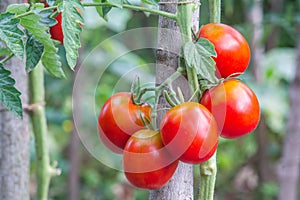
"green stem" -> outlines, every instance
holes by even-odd
[[[32,110],[31,115],[32,125],[35,138],[36,165],[37,187],[37,192],[36,197],[40,200],[47,200],[48,189],[51,177],[55,170],[50,166],[49,161],[49,156],[47,144],[47,124],[45,114],[45,109],[43,104],[44,100],[45,93],[44,86],[44,80],[43,67],[40,62],[29,74],[29,81],[31,92],[30,100],[31,104],[36,106]]]
[[[215,22],[220,23],[221,19],[221,0],[209,0],[210,20],[210,22]]]
[[[136,99],[137,102],[140,102],[142,98],[142,96],[148,92],[152,91],[156,91],[156,88],[144,88],[144,90],[143,88],[137,96]]]
[[[166,90],[164,90],[163,93],[165,98],[168,103],[169,104],[173,107],[177,106],[176,105],[176,103],[172,100],[170,96]]]
[[[125,8],[137,11],[149,12],[149,13],[158,15],[171,19],[175,20],[177,19],[175,14],[170,13],[163,11],[153,9],[145,7],[131,5],[127,4],[123,4],[122,7]],[[117,5],[106,2],[104,3],[82,3],[82,5],[87,7],[90,6],[99,6],[114,7],[118,7]]]
[[[172,84],[169,84],[169,97],[170,95],[171,99],[172,97],[175,102],[175,106],[179,104],[180,104],[180,100],[177,98],[177,94],[176,93],[173,89]]]
[[[200,200],[213,200],[215,184],[217,171],[216,156],[217,152],[215,152],[213,156],[207,161],[200,165],[200,180],[201,178],[200,185]],[[210,21],[213,22],[218,22],[219,24],[221,17],[221,0],[209,0],[210,17]]]
[[[167,18],[175,20],[177,19],[175,14],[170,13],[163,11],[158,10],[145,7],[138,6],[126,4],[123,4],[122,7],[125,8],[137,11],[149,12],[149,13],[162,16]],[[118,7],[117,5],[106,2],[107,3],[82,3],[82,5],[88,7],[97,6],[114,7]],[[13,18],[21,18],[35,13],[33,11],[29,11],[16,16]],[[50,6],[52,7],[47,7],[40,10],[41,11],[52,10],[57,9],[57,6]]]
[[[156,130],[157,128],[156,120],[157,116],[157,109],[159,101],[159,98],[162,93],[162,90],[169,84],[175,80],[183,74],[185,70],[183,68],[179,67],[176,72],[175,72],[162,83],[155,89],[155,101],[153,111],[151,115],[153,126]]]
[[[139,102],[144,94],[150,91],[154,91],[160,93],[164,88],[165,87],[171,83],[183,74],[186,71],[182,68],[178,68],[176,72],[175,72],[162,83],[157,87],[151,88],[146,88],[142,89],[136,98],[136,101]]]
[[[24,13],[14,16],[14,18],[20,18],[33,14],[35,14],[35,12],[31,10],[29,11]],[[47,7],[40,10],[39,9],[40,12],[44,11],[57,9],[57,6],[50,6],[52,7]]]
[[[159,87],[156,88],[157,92],[159,92],[165,87],[172,82],[182,75],[185,71],[185,69],[181,68],[177,68],[177,71],[175,72],[162,83],[161,83]]]
[[[195,5],[191,4],[182,4],[178,6],[177,16],[177,20],[179,25],[180,31],[181,32],[182,46],[184,46],[187,42],[191,42],[192,40],[192,19],[193,9]],[[198,90],[199,86],[197,75],[195,68],[192,66],[188,66],[186,67],[187,75],[191,91],[192,94],[196,92],[195,98],[192,100],[198,102],[200,97],[200,93],[197,92]],[[185,0],[181,0],[178,2],[182,2]]]
[[[216,152],[209,160],[204,163],[200,165],[200,178],[201,176],[200,183],[200,200],[213,200],[214,195],[214,191],[216,178],[217,171],[216,162]]]

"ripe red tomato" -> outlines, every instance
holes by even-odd
[[[137,132],[131,136],[126,145],[124,151],[123,164],[125,175],[131,184],[137,187],[147,189],[157,189],[161,187],[167,183],[171,178],[175,171],[178,165],[178,160],[172,158],[168,151],[164,147],[159,132],[151,130],[145,130],[145,129]]]
[[[62,28],[62,13],[58,13],[58,15],[54,18],[58,21],[57,22],[55,25],[50,27],[50,31],[51,37],[52,39],[60,41],[61,44],[63,44],[64,36]],[[77,8],[77,9],[81,15],[81,11]],[[48,4],[45,3],[45,6],[48,7]],[[79,25],[82,26],[82,24]]]
[[[58,21],[57,22],[54,26],[50,27],[50,31],[51,37],[52,39],[60,41],[61,44],[63,44],[64,34],[63,36],[62,25],[62,13],[60,13],[54,18]]]
[[[201,104],[205,106],[211,111],[215,118],[219,127],[221,132],[221,136],[225,138],[236,138],[244,135],[253,131],[257,126],[259,122],[260,116],[260,108],[258,100],[255,94],[248,86],[241,82],[237,80],[226,80],[223,84],[221,84],[216,86],[206,91],[203,96],[201,100]]]
[[[216,63],[216,76],[220,78],[225,78],[232,74],[237,73],[243,73],[248,66],[250,59],[250,49],[248,44],[244,37],[236,30],[228,25],[216,23],[210,23],[202,26],[198,34],[198,38],[202,37],[207,39],[214,44],[217,55],[218,56],[213,58]]]
[[[165,115],[162,120],[161,125],[161,133],[163,142],[166,146],[167,150],[175,157],[180,159],[178,160],[188,163],[197,164],[203,162],[207,160],[213,155],[216,150],[218,143],[218,128],[215,120],[211,113],[202,105],[198,103],[194,102],[185,102],[170,109]]]
[[[141,116],[146,117],[151,121],[151,107],[147,104],[141,105],[141,106],[133,104],[131,100],[130,93],[124,92],[123,92],[112,95],[106,102],[102,108],[99,115],[98,120],[99,135],[104,144],[111,150],[116,153],[122,153],[122,152],[127,141],[133,133],[139,130],[144,129],[144,125]]]

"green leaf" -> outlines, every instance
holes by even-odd
[[[21,18],[21,25],[29,31],[38,41],[44,45],[44,51],[41,58],[43,64],[49,73],[59,78],[63,78],[65,77],[64,73],[62,69],[62,65],[60,61],[60,57],[57,54],[58,50],[55,46],[53,41],[50,36],[51,35],[46,32],[50,29],[47,27],[42,25],[40,22],[41,17],[36,14],[32,14]]]
[[[46,17],[49,17],[50,13],[46,12],[47,13],[41,12],[40,13],[40,9],[44,7],[45,4],[37,3],[34,5],[35,10],[33,10],[34,13],[21,18],[20,23],[23,27],[29,31],[36,39],[38,41],[44,45],[44,51],[41,58],[42,62],[44,66],[48,72],[56,77],[63,78],[65,77],[60,60],[60,58],[57,54],[58,50],[55,46],[53,41],[49,33],[48,34],[49,28],[44,21]],[[25,9],[21,9],[17,6],[12,6],[8,8],[10,12],[15,13],[22,14],[21,11],[23,12],[27,11]],[[37,61],[35,61],[28,66],[26,62],[26,70],[34,69],[32,65]],[[27,61],[30,62],[32,61]]]
[[[25,51],[26,49],[26,71],[28,72],[32,70],[38,63],[40,60],[44,50],[44,45],[40,42],[29,32],[28,33],[28,38],[26,44]]]
[[[213,83],[217,81],[217,79],[215,75],[215,62],[212,58],[212,56],[216,56],[216,52],[214,48],[214,45],[206,39],[202,38],[200,38],[197,43],[189,42],[186,43],[184,47],[184,58],[188,67],[195,68],[198,75],[199,76],[204,79],[208,80]]]
[[[26,12],[29,8],[29,4],[12,4],[8,6],[6,10],[6,12],[9,12],[14,13],[18,15]]]
[[[33,11],[36,12],[34,11],[39,11],[39,10],[44,8],[45,6],[45,4],[43,3],[35,3],[32,5],[34,9]]]
[[[5,69],[1,63],[0,66],[0,101],[8,110],[12,112],[18,116],[22,118],[22,114],[23,110],[22,109],[22,105],[20,97],[21,93],[14,87],[15,81],[14,79],[10,77],[11,72]]]
[[[6,47],[1,44],[0,45],[0,56],[3,56],[11,53],[11,51]]]
[[[7,13],[2,13],[4,14],[0,14],[0,39],[4,42],[5,42],[8,48],[17,56],[21,58],[23,58],[24,54],[24,45],[22,39],[24,35],[24,33],[18,27],[20,20],[18,19],[13,18],[15,14]]]
[[[41,11],[37,13],[40,17],[41,17],[39,22],[40,22],[41,25],[49,27],[54,26],[57,22],[56,20],[51,17],[50,17],[53,12],[51,10],[47,10],[45,11]]]
[[[112,8],[113,7],[101,6],[96,6],[96,9],[100,17],[101,17],[105,20],[107,21],[107,15]],[[106,0],[92,0],[96,3],[105,3],[109,1]]]
[[[81,15],[79,10],[82,10],[83,8],[81,4],[78,0],[64,0],[63,2],[62,23],[62,28],[64,36],[64,46],[66,50],[66,55],[67,61],[71,69],[75,67],[78,56],[78,50],[81,46],[79,35],[79,34],[82,30],[81,25],[83,25],[84,21],[82,16]]]

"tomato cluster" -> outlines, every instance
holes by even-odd
[[[201,104],[208,108],[215,118],[222,137],[227,138],[237,138],[253,131],[258,124],[260,117],[260,109],[258,100],[255,94],[247,85],[236,79],[231,79],[227,77],[235,77],[241,74],[247,69],[250,59],[250,49],[248,43],[238,31],[228,25],[217,23],[211,23],[202,26],[198,34],[198,37],[204,37],[214,44],[217,55],[217,57],[212,58],[215,60],[217,69],[216,76],[220,78],[225,78],[224,82],[216,86],[211,88],[204,93],[200,101]]]
[[[134,100],[136,96],[126,92],[117,93],[110,97],[103,106],[98,119],[98,123],[99,135],[103,143],[112,151],[116,153],[123,153],[123,166],[126,178],[135,186],[146,189],[156,189],[161,187],[170,180],[176,169],[179,161],[191,164],[198,164],[207,161],[215,152],[218,146],[218,140],[219,136],[226,138],[237,138],[253,131],[258,124],[260,116],[260,110],[259,103],[255,94],[247,85],[236,79],[229,78],[245,71],[248,65],[250,57],[250,53],[248,45],[245,39],[235,30],[227,25],[212,23],[202,27],[199,33],[199,37],[205,37],[214,43],[217,53],[215,60],[218,71],[215,76],[222,77],[216,85],[203,92],[202,96],[198,102],[183,102],[174,106],[167,111],[160,122],[159,130],[155,130],[150,128],[152,112],[154,112],[149,104],[145,103],[138,104]],[[225,44],[227,40],[227,47]]]
[[[138,187],[148,189],[156,189],[162,187],[171,178],[175,171],[179,161],[196,164],[206,161],[213,155],[216,150],[218,143],[218,129],[217,124],[213,116],[207,108],[200,104],[195,102],[186,102],[178,105],[170,109],[165,115],[160,124],[161,131],[152,130],[145,128],[146,123],[151,121],[151,107],[147,104],[138,105],[134,104],[130,93],[122,92],[113,95],[107,100],[101,110],[98,120],[99,135],[104,145],[112,151],[116,153],[123,153],[123,165],[126,177],[132,184]]]

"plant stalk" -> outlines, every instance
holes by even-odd
[[[49,154],[47,144],[47,125],[45,113],[45,106],[40,102],[44,102],[45,91],[44,88],[44,78],[43,67],[41,62],[29,73],[30,95],[30,100],[31,104],[36,106],[32,108],[31,112],[31,116],[32,124],[35,140],[36,163],[35,168],[36,168],[37,188],[36,199],[43,200],[47,200],[48,190],[51,177],[53,170],[49,163]]]
[[[200,200],[213,200],[214,194],[215,184],[217,171],[216,160],[216,151],[215,154],[207,161],[202,164],[200,164]]]
[[[177,22],[178,22],[181,34],[182,44],[182,48],[188,42],[192,41],[192,18],[193,10],[195,5],[191,3],[192,4],[184,4],[178,5],[177,15]],[[195,67],[191,66],[186,66],[187,76],[190,87],[191,92],[193,95],[196,91],[196,94],[192,101],[199,102],[200,94],[198,91],[199,85],[196,71]],[[181,0],[178,2],[182,2],[185,0]]]
[[[213,200],[214,194],[215,184],[217,172],[217,167],[216,158],[217,150],[212,157],[207,161],[202,164],[200,164],[200,200]],[[210,20],[210,22],[215,22],[220,23],[221,15],[221,0],[209,0]]]
[[[210,22],[215,22],[220,23],[221,19],[221,0],[209,0],[209,8],[210,18]]]

